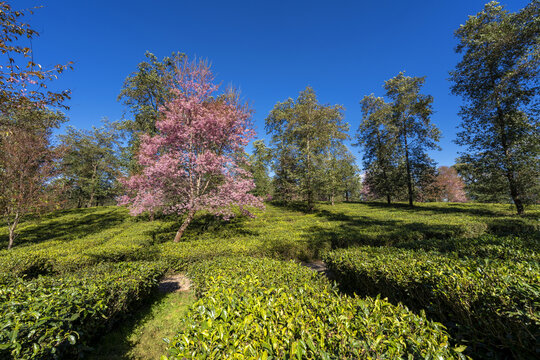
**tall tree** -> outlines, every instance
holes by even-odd
[[[460,157],[461,169],[466,172],[474,189],[481,197],[499,195],[504,188],[515,205],[518,214],[524,214],[524,203],[533,200],[540,190],[540,124],[539,120],[540,108],[539,96],[540,46],[540,1],[534,0],[519,12],[510,13],[496,2],[487,3],[482,11],[470,18],[454,33],[459,41],[456,51],[463,57],[451,74],[452,92],[463,97],[465,103],[460,110],[462,131],[458,133],[457,144],[465,146],[466,150]]]
[[[29,213],[37,211],[41,208],[50,205],[46,200],[48,196],[45,190],[54,173],[54,166],[57,153],[50,145],[50,138],[53,127],[58,125],[65,119],[61,113],[54,113],[47,110],[29,109],[23,109],[19,111],[11,111],[8,117],[4,116],[4,125],[0,127],[0,209],[1,215],[8,224],[9,234],[8,249],[12,247],[17,234],[16,229],[22,218]]]
[[[323,176],[319,178],[320,183],[318,187],[319,192],[323,195],[334,205],[336,198],[344,199],[345,201],[349,201],[354,193],[359,191],[359,170],[355,163],[355,158],[343,143],[339,143],[327,151],[325,156],[321,165]]]
[[[348,125],[343,121],[343,108],[339,105],[332,105],[319,104],[314,91],[311,87],[307,87],[296,100],[289,99],[284,102],[276,104],[266,120],[266,127],[267,133],[272,134],[272,143],[278,160],[277,169],[288,172],[306,199],[308,208],[313,210],[316,189],[317,177],[321,175],[321,168],[316,166],[321,160],[326,150],[335,144],[347,138]],[[276,176],[281,177],[281,173],[276,171]],[[291,162],[283,164],[283,160]]]
[[[399,165],[400,155],[400,144],[397,136],[397,132],[392,121],[392,108],[391,104],[386,103],[383,98],[376,97],[372,94],[364,97],[361,101],[362,111],[362,120],[356,136],[357,141],[357,145],[362,147],[363,153],[363,164],[365,172],[369,174],[366,180],[369,184],[370,190],[373,194],[379,194],[385,197],[388,204],[390,204],[393,197],[397,196],[403,184]]]
[[[251,174],[243,168],[245,161],[244,148],[254,134],[251,128],[251,110],[241,102],[236,94],[228,92],[220,93],[208,65],[203,62],[189,62],[185,60],[175,68],[173,87],[174,98],[162,109],[163,113],[156,123],[157,133],[153,135],[142,135],[138,161],[143,170],[138,174],[132,175],[124,181],[128,192],[120,203],[129,204],[132,215],[157,209],[167,213],[186,214],[184,220],[173,241],[178,242],[197,212],[204,210],[228,218],[235,215],[233,206],[237,206],[245,214],[250,215],[248,206],[263,207],[262,201],[249,192],[255,188]]]
[[[391,109],[391,126],[396,132],[399,145],[403,152],[406,175],[409,205],[413,207],[415,187],[419,185],[425,170],[433,168],[432,161],[425,152],[430,149],[439,149],[437,143],[440,137],[440,131],[431,121],[433,97],[429,95],[420,94],[420,90],[425,81],[425,77],[409,77],[400,72],[397,76],[385,82],[384,87],[388,98],[392,100]]]
[[[250,158],[250,167],[255,184],[255,189],[252,191],[255,195],[267,198],[272,195],[272,180],[268,174],[268,170],[271,160],[271,156],[270,149],[267,148],[263,140],[257,140],[253,142],[253,153]]]
[[[145,54],[146,60],[139,63],[136,71],[129,75],[125,80],[122,88],[118,97],[118,101],[121,101],[131,115],[132,119],[125,119],[123,123],[123,127],[130,135],[129,144],[126,156],[130,170],[136,170],[136,161],[135,157],[139,147],[141,134],[147,134],[154,135],[158,131],[156,124],[161,113],[160,108],[166,106],[174,98],[174,93],[173,88],[182,85],[175,83],[175,69],[184,59],[185,55],[178,52],[174,52],[169,56],[165,57],[160,61],[157,56],[147,51]]]
[[[23,21],[23,17],[34,12],[30,10],[15,10],[7,1],[0,1],[0,52],[1,56],[0,65],[0,112],[5,113],[17,108],[24,108],[47,105],[65,107],[64,102],[70,95],[68,90],[59,92],[47,90],[47,82],[57,78],[58,74],[71,67],[71,62],[64,65],[59,64],[46,69],[34,61],[34,55],[31,44],[32,40],[38,37],[39,33],[28,24]]]
[[[103,203],[107,200],[113,200],[117,194],[118,188],[116,180],[120,175],[120,135],[115,123],[105,121],[103,126],[98,128],[94,127],[90,130],[78,130],[71,126],[67,128],[65,135],[59,135],[64,152],[60,165],[60,179],[67,194],[68,199],[75,203],[77,207],[84,206],[88,207]]]

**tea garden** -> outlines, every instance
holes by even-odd
[[[180,243],[171,243],[181,218],[165,217],[151,221],[143,216],[132,218],[124,207],[102,207],[57,211],[21,223],[18,247],[0,252],[0,359],[39,359],[91,357],[108,336],[137,314],[148,310],[160,279],[171,273],[185,273],[191,279],[194,298],[180,320],[167,324],[173,335],[163,343],[163,359],[199,358],[204,359],[392,359],[535,358],[538,354],[540,281],[538,221],[540,208],[532,206],[525,217],[515,217],[509,205],[426,203],[412,209],[400,204],[365,203],[318,204],[316,210],[308,213],[300,206],[270,204],[253,219],[239,217],[227,222],[203,214],[196,217]],[[301,264],[321,259],[328,265],[327,277]],[[7,241],[7,228],[0,228],[0,245]]]

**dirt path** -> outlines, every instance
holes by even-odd
[[[303,262],[302,265],[307,267],[329,278],[330,279],[332,279],[332,274],[328,269],[326,265],[323,261],[319,260],[316,260],[312,262]]]
[[[190,290],[191,286],[191,282],[189,278],[188,278],[183,274],[175,274],[166,277],[161,280],[159,284],[159,291],[162,293],[168,293],[186,291]]]

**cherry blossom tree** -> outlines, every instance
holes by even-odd
[[[136,215],[146,211],[185,214],[185,218],[173,241],[178,242],[197,212],[206,211],[227,219],[235,216],[235,205],[243,215],[252,216],[249,207],[264,208],[261,199],[249,193],[255,186],[251,175],[246,169],[246,160],[244,148],[254,135],[251,125],[251,111],[246,104],[241,103],[238,94],[231,90],[220,92],[209,66],[204,62],[189,62],[185,59],[176,64],[172,84],[173,100],[160,109],[161,113],[156,123],[157,133],[153,135],[143,135],[137,161],[142,168],[141,172],[123,180],[128,193],[120,199],[120,204],[128,204],[132,215]]]
[[[459,176],[455,168],[445,166],[441,166],[438,170],[438,174],[436,178],[435,185],[440,191],[439,200],[453,202],[467,202],[467,198],[464,189],[465,185],[463,181]]]

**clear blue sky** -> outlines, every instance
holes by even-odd
[[[441,165],[452,165],[459,149],[453,142],[459,120],[457,114],[462,99],[450,95],[448,75],[460,58],[453,52],[456,42],[452,33],[470,16],[480,11],[487,0],[329,1],[263,1],[99,0],[17,0],[10,3],[18,9],[41,5],[45,6],[26,19],[41,35],[33,44],[36,61],[43,65],[74,61],[74,70],[63,75],[53,86],[72,89],[69,112],[70,124],[80,128],[88,128],[99,123],[101,118],[120,119],[124,109],[116,99],[126,76],[135,70],[147,49],[161,58],[175,51],[209,59],[219,80],[238,87],[255,108],[254,122],[259,138],[265,138],[264,119],[276,102],[295,96],[308,85],[312,86],[323,103],[342,104],[353,136],[358,126],[361,115],[359,101],[365,94],[383,95],[382,83],[404,69],[409,76],[427,76],[424,92],[435,96],[433,121],[442,131],[441,151],[430,154]],[[506,0],[507,10],[516,11],[528,3],[524,0]],[[351,148],[357,159],[361,158],[357,148]]]

